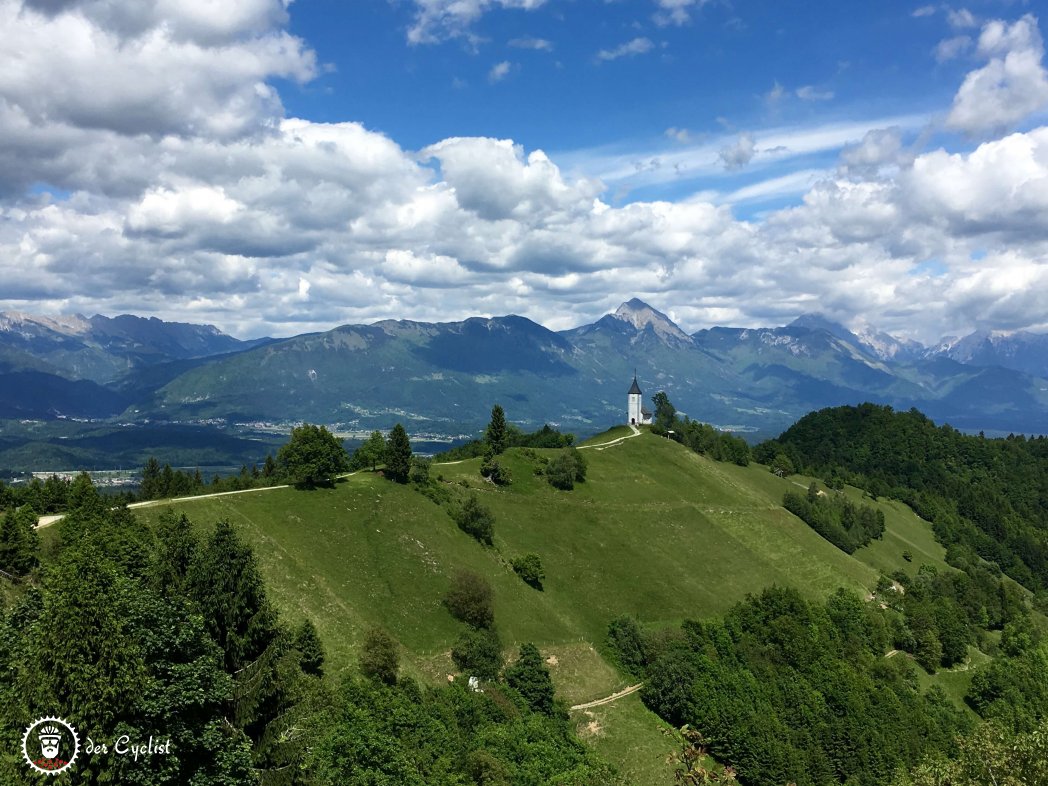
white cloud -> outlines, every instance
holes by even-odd
[[[968,29],[978,27],[979,23],[978,19],[965,7],[960,9],[952,9],[947,12],[947,19],[949,24],[953,27],[959,29]]]
[[[169,20],[159,15],[162,3],[108,2],[69,2],[44,14],[13,0],[0,0],[0,60],[9,65],[0,70],[0,92],[8,124],[55,130],[63,126],[107,130],[122,134],[235,136],[257,132],[284,112],[277,93],[266,81],[274,76],[307,81],[315,75],[315,56],[301,40],[265,24],[280,17],[281,3],[245,3],[248,12],[210,11],[212,5],[196,2],[177,4],[179,11]]]
[[[748,133],[741,133],[733,144],[721,150],[719,156],[724,168],[730,170],[742,168],[751,161],[756,153],[756,144],[752,135]]]
[[[662,25],[683,25],[691,21],[690,10],[693,6],[702,6],[707,0],[655,0],[659,10],[655,16],[656,23]]]
[[[554,47],[552,42],[546,39],[538,38],[515,38],[508,42],[511,47],[541,51],[552,51]]]
[[[665,134],[666,137],[682,144],[690,141],[691,136],[689,131],[684,128],[671,127],[666,129]]]
[[[834,95],[833,91],[825,90],[821,91],[811,85],[806,85],[798,88],[795,92],[798,98],[805,101],[827,101],[833,99]]]
[[[931,16],[935,14],[937,9],[934,5],[925,5],[914,10],[911,15],[916,18]]]
[[[0,44],[8,64],[0,76],[0,308],[35,312],[136,313],[217,324],[240,335],[283,334],[387,317],[445,320],[481,313],[522,313],[557,328],[589,321],[641,289],[692,329],[717,321],[763,324],[815,307],[925,339],[978,327],[1021,327],[1044,322],[1043,292],[1048,284],[1048,127],[989,141],[964,154],[938,150],[914,157],[903,142],[927,124],[925,115],[760,130],[760,152],[751,134],[688,138],[677,128],[647,150],[552,157],[503,139],[446,138],[416,153],[357,123],[324,124],[284,117],[279,98],[235,110],[236,124],[216,124],[192,115],[192,102],[165,98],[151,75],[161,62],[205,104],[266,90],[268,78],[290,69],[312,74],[309,50],[281,30],[281,6],[258,1],[180,22],[190,6],[171,11],[172,24],[157,24],[154,4],[78,3],[13,16],[0,0]],[[1015,23],[983,28],[978,51],[990,61],[1041,48],[1037,29]],[[608,186],[679,182],[683,170],[707,191],[678,200],[608,204]],[[63,81],[78,78],[78,67],[110,80],[98,87],[102,100],[140,119],[84,117]],[[741,221],[728,206],[802,194],[798,205]],[[807,157],[841,150],[840,171],[828,173]],[[51,64],[34,51],[47,39],[63,43]],[[36,182],[73,192],[58,199],[26,189]],[[919,264],[931,258],[942,260],[942,275],[920,274]],[[724,173],[727,164],[748,167],[744,177]]]
[[[407,41],[412,44],[430,44],[461,36],[470,36],[470,26],[493,8],[531,10],[539,8],[545,4],[546,0],[413,0],[416,10],[415,19],[407,34]]]
[[[785,96],[786,92],[785,88],[777,81],[775,81],[770,91],[765,96],[765,100],[770,104],[776,104]]]
[[[511,71],[514,65],[508,61],[502,61],[493,66],[489,71],[488,76],[488,81],[492,83],[496,83],[503,80]]]
[[[972,39],[966,35],[960,35],[940,41],[935,49],[935,56],[937,61],[941,63],[957,58],[966,53],[972,46]]]
[[[868,132],[859,143],[847,146],[842,150],[840,158],[842,174],[864,177],[876,177],[882,167],[887,166],[896,167],[908,165],[913,159],[913,155],[904,150],[901,129],[896,127],[881,129],[875,129]]]
[[[645,37],[637,37],[614,48],[601,50],[597,54],[597,61],[611,61],[622,57],[643,54],[651,51],[654,45],[651,40]]]
[[[955,97],[947,122],[948,126],[971,135],[977,135],[1003,131],[1048,105],[1048,73],[1042,64],[1044,48],[1036,18],[1029,14],[1011,24],[998,20],[991,21],[982,28],[976,52],[988,61],[986,65],[968,74]]]

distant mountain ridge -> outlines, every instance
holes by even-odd
[[[72,379],[85,379],[101,383],[110,382],[129,370],[168,361],[211,356],[246,349],[268,340],[242,341],[222,332],[212,325],[166,322],[154,317],[141,317],[124,314],[114,317],[96,315],[89,318],[79,314],[57,317],[38,316],[17,312],[0,312],[0,348],[20,352],[47,363],[58,372]]]
[[[955,342],[931,348],[869,329],[856,333],[820,315],[807,314],[780,328],[715,327],[687,334],[670,317],[635,297],[591,324],[555,332],[522,316],[480,317],[445,323],[387,320],[276,340],[244,343],[213,328],[126,316],[52,319],[0,314],[0,374],[33,371],[61,388],[62,380],[91,380],[104,385],[95,402],[59,414],[99,417],[98,412],[154,422],[249,421],[338,423],[351,430],[386,428],[399,419],[415,432],[461,434],[482,428],[492,402],[502,402],[513,420],[533,428],[549,422],[585,435],[622,420],[626,391],[635,368],[646,399],[665,389],[680,411],[718,426],[772,436],[814,408],[871,401],[923,412],[963,429],[1048,432],[1048,383],[1027,369],[1038,369],[1039,336],[1025,334],[1014,340]],[[67,406],[76,397],[56,394],[50,398]],[[42,415],[53,416],[60,409],[52,403]],[[29,411],[16,400],[8,411]]]

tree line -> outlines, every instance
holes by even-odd
[[[755,447],[755,458],[765,464],[784,458],[792,469],[827,479],[828,484],[845,481],[878,496],[890,496],[904,502],[932,523],[937,537],[944,546],[960,545],[989,561],[1032,591],[1048,590],[1048,438],[1011,435],[1001,440],[963,434],[948,425],[938,427],[918,411],[898,412],[887,406],[865,404],[821,410],[805,416],[779,437]]]
[[[783,507],[801,519],[824,538],[850,555],[873,540],[882,538],[885,529],[885,518],[883,512],[869,505],[853,503],[840,492],[827,493],[819,490],[816,483],[812,482],[804,496],[793,492],[786,492],[783,499]]]
[[[748,443],[743,439],[727,432],[720,431],[708,424],[693,420],[687,416],[679,417],[676,409],[665,392],[660,391],[652,397],[654,412],[651,430],[657,435],[665,436],[686,446],[698,454],[707,456],[714,460],[734,463],[740,466],[747,466],[751,458],[751,452]]]

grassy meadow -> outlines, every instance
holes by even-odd
[[[535,474],[539,456],[556,452],[509,450],[503,460],[514,476],[511,486],[497,489],[479,476],[479,459],[433,466],[431,472],[457,500],[475,492],[495,514],[495,548],[486,548],[459,530],[445,509],[409,486],[400,486],[368,471],[349,476],[332,488],[309,491],[279,489],[155,505],[137,510],[139,517],[152,522],[168,504],[184,512],[201,528],[225,517],[236,524],[254,547],[272,597],[289,622],[308,615],[317,626],[327,652],[329,673],[355,668],[356,650],[368,626],[384,625],[403,646],[404,672],[437,683],[453,670],[449,651],[462,628],[440,603],[455,571],[467,568],[486,577],[494,587],[497,625],[509,655],[523,642],[534,641],[548,659],[559,696],[574,705],[617,692],[630,682],[601,655],[608,621],[628,613],[648,625],[719,615],[746,596],[772,584],[793,586],[815,599],[843,586],[864,594],[873,588],[881,571],[914,570],[923,562],[944,566],[929,525],[898,502],[877,502],[886,515],[886,537],[849,557],[780,506],[784,491],[808,486],[806,477],[778,478],[760,466],[741,467],[715,462],[647,432],[603,448],[601,444],[630,432],[621,427],[586,443],[587,481],[568,492],[556,490]],[[674,734],[633,695],[613,704],[573,713],[584,739],[626,771],[637,786],[671,783]],[[543,592],[525,585],[511,570],[508,560],[531,551],[540,555],[546,575]],[[912,563],[901,559],[904,549],[913,553]]]

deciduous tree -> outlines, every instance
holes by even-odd
[[[337,475],[348,470],[349,466],[348,458],[342,443],[324,427],[306,423],[292,430],[288,443],[281,447],[278,456],[278,461],[284,473],[294,485],[307,488],[311,488],[318,484],[332,482]]]

